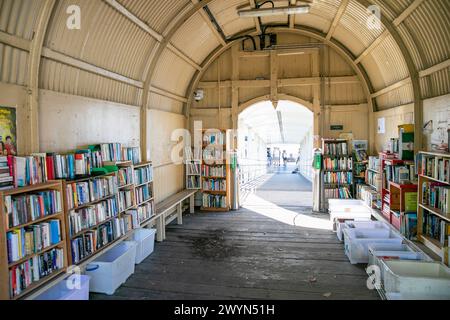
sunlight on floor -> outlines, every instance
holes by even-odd
[[[254,194],[250,194],[247,199],[243,207],[244,208],[278,221],[289,225],[314,229],[333,230],[331,221],[324,219],[314,217],[288,210],[277,205],[273,203],[263,199],[259,197]]]

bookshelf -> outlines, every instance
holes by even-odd
[[[24,297],[64,272],[68,265],[68,257],[64,208],[62,203],[63,195],[62,183],[58,181],[50,181],[40,184],[0,192],[0,213],[1,217],[0,226],[0,300],[16,300]],[[23,276],[26,280],[26,287],[18,289],[18,280],[14,286],[15,290],[11,289],[11,285],[18,277],[21,269],[31,271],[22,273],[28,276]],[[34,203],[34,214],[25,209],[27,201]],[[54,258],[57,263],[52,267],[44,267],[44,262]],[[19,238],[23,239],[24,247],[18,243]],[[33,269],[32,265],[39,265],[39,269]],[[11,211],[12,207],[17,214],[13,215]],[[20,216],[26,212],[26,216]]]
[[[150,161],[140,163],[133,166],[134,173],[135,193],[136,197],[135,199],[136,209],[138,213],[139,224],[142,226],[147,225],[148,222],[155,216],[154,189],[153,163]]]
[[[418,240],[442,258],[443,262],[448,266],[450,261],[448,256],[449,248],[450,224],[450,153],[429,152],[421,151],[418,155],[417,159],[418,169],[417,167],[419,184],[418,189],[418,213],[417,226]]]
[[[389,184],[389,197],[390,199],[389,206],[391,214],[390,215],[390,222],[396,229],[400,231],[408,218],[405,216],[409,213],[416,213],[417,208],[408,208],[407,198],[407,194],[413,194],[417,196],[417,184],[401,184],[390,181]],[[403,230],[402,234],[406,235],[406,230]]]
[[[322,146],[323,162],[322,177],[323,203],[323,207],[327,209],[328,203],[327,199],[351,199],[353,196],[353,158],[350,154],[347,140],[343,139],[322,139]]]
[[[196,190],[201,189],[201,169],[202,163],[200,155],[193,155],[191,148],[186,148],[185,150],[186,160],[185,158],[186,181],[186,189],[191,190]]]
[[[202,211],[212,211],[225,212],[230,210],[230,168],[229,163],[227,163],[226,155],[227,149],[226,130],[203,130],[202,135],[202,154],[201,171]]]

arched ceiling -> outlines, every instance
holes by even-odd
[[[0,0],[0,81],[29,86],[33,75],[29,70],[30,56],[37,53],[33,48],[33,33],[45,33],[39,77],[39,88],[130,104],[164,109],[180,112],[188,100],[189,87],[195,75],[201,73],[208,57],[219,50],[233,35],[259,28],[254,19],[238,18],[237,8],[253,5],[254,0],[159,0]],[[273,24],[288,29],[293,27],[324,35],[325,41],[341,46],[347,54],[367,75],[371,88],[371,96],[381,110],[412,102],[418,97],[425,98],[446,94],[450,91],[449,61],[450,49],[450,1],[436,0],[312,0],[310,13],[291,17],[281,16],[261,19],[264,24]],[[66,26],[67,8],[73,4],[81,6],[81,30],[69,30]],[[381,8],[382,22],[380,28],[367,28],[369,14],[367,7],[374,4]],[[225,37],[219,33],[206,12],[205,6],[215,18]],[[45,7],[52,7],[52,13],[47,24],[42,21]],[[276,6],[286,6],[289,2],[275,0]]]

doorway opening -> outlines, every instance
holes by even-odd
[[[243,207],[258,203],[262,200],[277,206],[303,208],[310,211],[313,203],[312,168],[313,149],[314,115],[308,108],[298,103],[286,100],[280,100],[275,108],[271,101],[264,101],[256,103],[248,107],[240,113],[238,123],[239,133],[238,140],[239,162],[240,202]]]

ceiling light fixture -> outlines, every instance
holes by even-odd
[[[237,12],[241,18],[249,18],[280,15],[285,15],[298,14],[309,13],[310,9],[310,5],[303,5],[299,6],[282,7],[272,8],[265,8],[257,9],[243,10]]]

